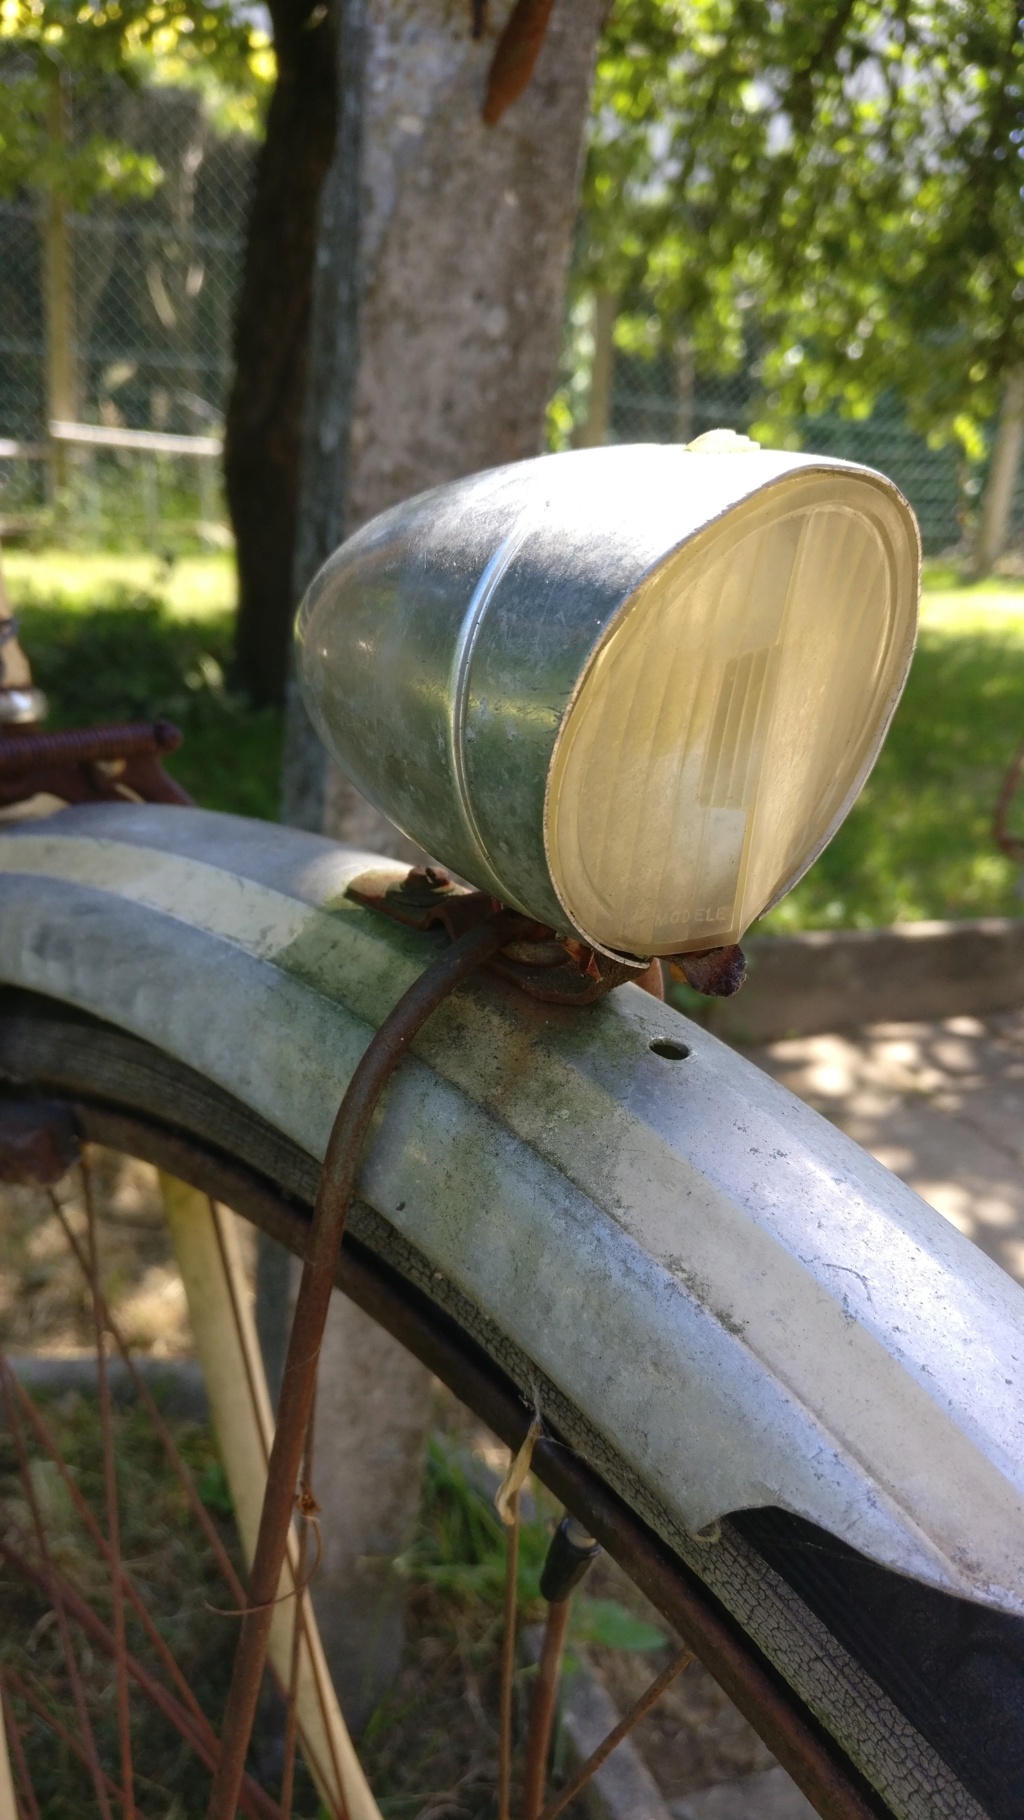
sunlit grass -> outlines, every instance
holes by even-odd
[[[229,551],[182,557],[171,564],[156,556],[94,552],[81,553],[62,550],[3,550],[3,570],[12,599],[51,600],[66,609],[89,609],[112,595],[134,593],[159,596],[172,616],[195,619],[227,614],[233,610],[236,597],[234,558]]]
[[[4,555],[4,573],[36,679],[51,701],[51,723],[55,727],[163,716],[177,724],[185,736],[181,749],[168,762],[168,768],[202,806],[270,819],[277,816],[283,715],[275,709],[254,709],[231,682],[235,582],[229,556],[186,557],[169,566],[144,557],[58,553]]]
[[[875,770],[848,820],[804,880],[759,926],[765,932],[786,933],[805,928],[851,927],[935,919],[1022,914],[1019,869],[999,851],[992,836],[992,815],[1003,775],[1024,732],[1024,589],[986,587],[928,592],[923,604],[922,627],[908,685]]]

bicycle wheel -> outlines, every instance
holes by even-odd
[[[673,1064],[693,1051],[713,1058],[720,1045],[631,990],[581,1032],[577,1015],[510,1005],[506,988],[486,986],[447,1007],[442,1029],[396,1081],[365,1166],[338,1283],[428,1364],[503,1439],[516,1446],[528,1422],[522,1391],[538,1390],[550,1433],[534,1454],[537,1474],[579,1515],[687,1639],[824,1815],[1017,1816],[1024,1796],[1024,1663],[1022,1619],[900,1575],[766,1496],[760,1509],[734,1504],[714,1537],[696,1535],[668,1506],[656,1445],[650,1452],[599,1411],[615,1371],[634,1380],[648,1340],[633,1310],[607,1334],[604,1380],[579,1395],[552,1371],[545,1336],[552,1320],[570,1321],[581,1274],[528,1254],[537,1232],[523,1212],[516,1238],[530,1267],[503,1283],[498,1257],[490,1275],[500,1288],[485,1301],[438,1238],[446,1213],[432,1173],[436,1152],[453,1201],[459,1148],[477,1207],[509,1195],[505,1138],[523,1111],[509,1100],[507,1080],[580,1043],[608,1100],[615,1035]],[[326,843],[214,817],[115,810],[74,812],[45,834],[4,840],[0,972],[35,993],[8,992],[0,1016],[0,1069],[16,1093],[44,1092],[71,1105],[83,1134],[156,1162],[232,1206],[296,1251],[301,1249],[318,1172],[318,1143],[297,1141],[288,1095],[329,1114],[347,1065],[338,1000],[361,1003],[364,1027],[433,950],[432,943],[343,908],[344,867]],[[482,1156],[437,1085],[455,1067],[474,1073],[480,1096],[506,1094]],[[811,1115],[769,1084],[771,1105],[784,1112],[791,1145]],[[298,872],[320,907],[313,917],[285,887]],[[538,1165],[558,1155],[559,1123]],[[465,1244],[465,1229],[449,1211],[455,1245]],[[423,1124],[416,1097],[424,1092],[432,1112]]]

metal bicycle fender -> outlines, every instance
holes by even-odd
[[[654,1499],[647,1519],[692,1555],[695,1535],[729,1512],[771,1504],[805,1516],[878,1562],[954,1594],[1023,1615],[1024,1292],[939,1215],[850,1140],[750,1064],[674,1011],[628,986],[584,1012],[533,1004],[496,979],[480,978],[434,1015],[392,1086],[367,1146],[358,1190],[371,1209],[430,1260],[442,1292],[471,1300],[509,1336],[546,1399],[565,1400],[586,1418],[581,1450],[608,1442]],[[198,1069],[314,1155],[322,1156],[337,1103],[371,1031],[433,952],[437,941],[390,924],[345,898],[349,881],[380,861],[291,830],[176,807],[79,808],[0,833],[0,979],[92,1012]],[[657,1052],[667,1044],[690,1050],[684,1059]]]

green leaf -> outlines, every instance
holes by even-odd
[[[212,1461],[205,1468],[199,1480],[197,1489],[204,1505],[216,1515],[225,1518],[230,1518],[234,1512],[234,1507],[224,1470],[219,1461]]]
[[[634,1652],[648,1652],[662,1647],[667,1641],[665,1634],[655,1626],[635,1617],[617,1601],[609,1599],[581,1599],[573,1616],[572,1635],[577,1642],[594,1643],[610,1648]]]

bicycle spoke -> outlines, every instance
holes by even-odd
[[[12,1371],[6,1358],[0,1353],[0,1374],[11,1391],[18,1399],[23,1413],[41,1447],[56,1467],[74,1508],[95,1546],[109,1563],[110,1551],[106,1540],[65,1461],[40,1411]],[[129,1576],[123,1573],[123,1584],[126,1595],[149,1640],[199,1726],[206,1730],[212,1745],[216,1744],[215,1735],[175,1657],[155,1622],[145,1601]]]
[[[113,1339],[129,1373],[136,1393],[142,1403],[187,1499],[190,1509],[211,1549],[235,1603],[240,1607],[245,1604],[245,1590],[213,1521],[197,1492],[191,1473],[185,1464],[144,1378],[137,1368],[130,1349],[101,1292],[99,1292],[99,1306],[103,1323]],[[83,1272],[87,1273],[83,1250],[58,1199],[51,1191],[50,1198],[70,1246]]]
[[[586,1786],[610,1755],[653,1706],[674,1680],[697,1660],[693,1651],[683,1648],[649,1687],[620,1722],[607,1736],[582,1766],[568,1786],[543,1811],[538,1820],[556,1820]]]
[[[97,1802],[104,1820],[112,1820],[112,1813],[106,1793],[105,1781],[87,1708],[84,1689],[68,1624],[62,1579],[54,1565],[32,1478],[18,1411],[5,1383],[2,1392],[9,1427],[14,1443],[22,1486],[29,1509],[41,1565],[38,1573],[33,1572],[50,1601],[56,1620],[65,1666],[82,1735]],[[10,1553],[9,1544],[0,1543],[6,1553]],[[28,1569],[29,1563],[25,1559],[21,1565]]]
[[[526,1755],[524,1764],[521,1820],[537,1820],[543,1803],[551,1738],[560,1680],[562,1660],[571,1611],[571,1598],[549,1603],[542,1647],[531,1705]]]
[[[81,1174],[87,1227],[82,1237],[74,1230],[68,1209],[50,1188],[47,1196],[89,1289],[92,1304],[106,1533],[85,1499],[46,1420],[0,1353],[0,1391],[17,1460],[20,1481],[29,1512],[37,1562],[17,1542],[15,1525],[8,1531],[0,1551],[22,1578],[38,1586],[48,1599],[57,1627],[80,1735],[77,1740],[17,1674],[10,1684],[89,1770],[101,1820],[112,1820],[112,1799],[126,1820],[135,1820],[130,1723],[130,1686],[134,1682],[211,1773],[215,1773],[220,1751],[218,1738],[139,1591],[125,1569],[121,1548],[112,1399],[106,1348],[108,1332],[120,1352],[174,1472],[233,1591],[242,1585],[195,1487],[194,1481],[153,1401],[108,1306],[101,1287],[93,1181],[86,1161]],[[26,1445],[28,1432],[54,1465],[72,1508],[109,1575],[112,1623],[108,1625],[56,1565],[36,1495]],[[112,1661],[119,1748],[124,1786],[118,1784],[102,1767],[69,1620]],[[136,1615],[175,1692],[171,1694],[127,1648],[126,1606]],[[239,1791],[239,1809],[252,1820],[277,1820],[281,1809],[247,1774]]]
[[[14,1692],[41,1720],[54,1734],[85,1766],[89,1767],[87,1754],[83,1746],[15,1670],[7,1669],[5,1676]],[[108,1792],[123,1805],[124,1797],[122,1789],[103,1771]],[[34,1810],[38,1816],[38,1807]]]
[[[26,1758],[19,1725],[11,1705],[8,1686],[11,1670],[0,1671],[0,1697],[5,1733],[13,1758],[22,1798],[18,1802],[19,1820],[42,1820]]]
[[[511,1777],[513,1701],[517,1637],[519,1538],[520,1520],[520,1494],[515,1489],[506,1501],[510,1520],[507,1536],[506,1569],[500,1680],[499,1750],[498,1783],[498,1820],[509,1820]]]
[[[219,1751],[215,1739],[212,1744],[196,1725],[187,1711],[129,1651],[126,1657],[128,1671],[141,1689],[165,1716],[208,1769],[214,1770]],[[57,1596],[68,1614],[91,1641],[97,1644],[107,1656],[113,1657],[115,1646],[113,1633],[92,1607],[51,1563],[50,1575],[57,1589]],[[279,1805],[249,1777],[245,1776],[240,1788],[239,1805],[254,1820],[281,1820]],[[47,1576],[24,1551],[17,1548],[8,1537],[0,1537],[0,1553],[20,1572],[44,1591],[48,1590]]]
[[[100,1308],[100,1279],[93,1185],[87,1147],[83,1146],[79,1165],[87,1223],[87,1258],[95,1340],[98,1398],[101,1428],[108,1545],[106,1552],[110,1567],[118,1724],[124,1820],[135,1820],[134,1782],[132,1760],[129,1682],[126,1665],[126,1644],[123,1576],[120,1541],[120,1522],[105,1327]]]

